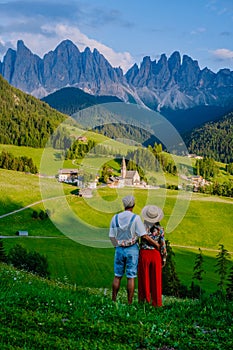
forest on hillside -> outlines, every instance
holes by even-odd
[[[43,98],[42,101],[44,101],[57,110],[70,116],[71,116],[81,110],[98,104],[117,102],[121,101],[120,99],[114,96],[98,96],[89,94],[78,88],[71,87],[67,87],[59,90]]]
[[[44,147],[49,138],[58,126],[66,117],[57,111],[48,106],[47,104],[11,86],[0,76],[0,143],[5,144],[11,144],[19,146],[27,146],[39,148],[40,147]]]
[[[224,163],[229,163],[233,162],[233,111],[219,120],[215,122],[209,122],[205,124],[201,127],[194,129],[190,134],[185,136],[184,139],[188,148],[189,152],[202,156],[208,157]]]

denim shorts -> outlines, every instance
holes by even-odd
[[[114,270],[115,276],[120,277],[122,277],[126,272],[126,277],[129,278],[133,278],[137,277],[137,271],[138,263],[139,251],[138,244],[134,244],[134,245],[127,247],[116,247],[115,253],[114,264]]]

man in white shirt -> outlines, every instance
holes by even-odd
[[[142,237],[148,241],[157,248],[159,248],[159,244],[151,239],[147,234],[145,227],[139,215],[133,214],[133,209],[135,205],[135,201],[134,197],[129,195],[123,198],[122,200],[125,210],[122,212],[113,216],[110,226],[109,236],[112,243],[115,248],[114,267],[114,274],[115,274],[112,286],[112,300],[116,302],[117,295],[120,288],[121,279],[126,272],[127,284],[128,304],[132,303],[134,293],[135,279],[137,276],[139,249],[137,241],[139,237]]]

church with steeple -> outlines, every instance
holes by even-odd
[[[125,186],[136,186],[140,185],[140,178],[139,174],[137,170],[127,170],[126,166],[126,162],[124,157],[123,156],[121,167],[121,180]]]

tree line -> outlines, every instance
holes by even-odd
[[[0,155],[0,168],[5,169],[24,172],[29,172],[33,174],[39,173],[38,172],[37,166],[36,166],[31,158],[24,156],[16,157],[12,154],[6,151],[2,151]]]
[[[16,268],[25,270],[25,271],[33,273],[38,275],[42,277],[50,277],[50,273],[49,270],[47,257],[35,251],[29,251],[20,244],[17,244],[10,249],[8,253],[4,250],[3,239],[0,239],[0,262],[3,262],[12,265]]]
[[[80,140],[75,140],[77,141],[73,142],[69,149],[66,151],[65,156],[66,159],[80,159],[84,158],[86,154],[87,154],[95,147],[97,143],[94,140],[90,139],[86,142],[84,142]]]
[[[169,240],[166,241],[167,251],[167,261],[165,266],[162,271],[163,285],[163,294],[182,298],[186,297],[193,298],[200,298],[205,292],[202,287],[203,276],[206,272],[204,268],[204,258],[201,250],[199,247],[199,253],[196,255],[193,268],[192,279],[191,285],[187,287],[187,286],[181,284],[179,277],[176,271],[175,255],[170,244]],[[216,256],[215,268],[215,272],[219,278],[217,285],[218,289],[215,294],[217,295],[225,296],[228,300],[233,300],[233,265],[230,266],[230,254],[223,244],[219,244],[219,248],[218,252]]]

